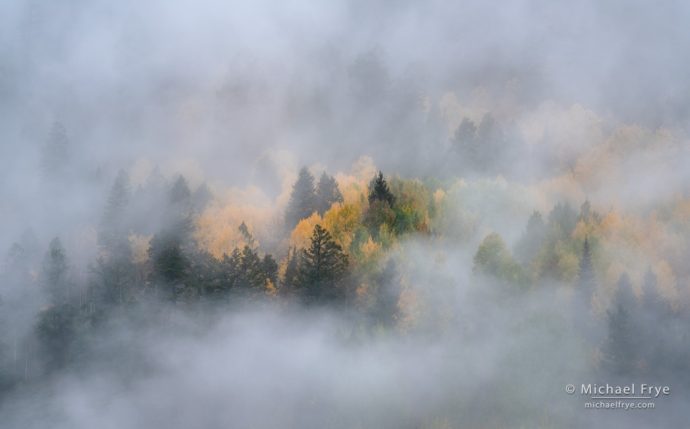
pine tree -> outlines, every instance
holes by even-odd
[[[635,368],[639,352],[634,336],[638,328],[633,318],[636,313],[636,302],[631,287],[630,280],[627,273],[623,273],[618,281],[616,293],[611,310],[607,310],[608,335],[603,348],[603,364],[612,372],[618,374],[630,374]]]
[[[129,203],[131,194],[128,175],[121,169],[112,186],[100,224],[98,236],[98,242],[104,249],[111,250],[117,246],[120,241],[127,239],[125,221],[126,210]]]
[[[321,176],[317,185],[316,192],[317,209],[320,215],[322,215],[335,203],[343,203],[343,197],[338,187],[338,185],[335,179],[324,172]]]
[[[540,212],[534,211],[528,221],[526,229],[523,235],[518,242],[515,248],[515,257],[524,265],[530,264],[537,256],[544,243],[546,236],[546,226]]]
[[[370,205],[372,205],[377,201],[384,202],[388,203],[389,207],[393,207],[395,201],[395,197],[390,190],[388,185],[381,171],[372,179],[369,185],[369,193],[368,200]]]
[[[62,245],[60,240],[56,237],[50,243],[49,248],[44,258],[41,279],[44,288],[48,293],[53,304],[61,304],[67,302],[69,298],[69,289],[70,287],[68,277],[68,263],[65,250]]]
[[[192,229],[193,219],[193,215],[191,195],[187,182],[184,176],[180,175],[175,182],[169,192],[168,197],[168,209],[167,213],[168,218],[166,223],[170,233],[178,235],[178,240],[183,247],[187,240],[188,236]]]
[[[577,292],[582,302],[586,308],[590,308],[591,300],[596,288],[596,277],[592,261],[592,256],[588,237],[586,237],[583,246],[583,250],[579,266],[578,283]]]
[[[343,292],[341,282],[344,278],[348,265],[348,258],[341,248],[332,238],[329,232],[317,224],[314,229],[309,248],[303,250],[300,267],[300,287],[307,302],[314,303],[323,303],[335,300],[343,296]]]
[[[305,166],[299,172],[298,179],[294,185],[286,211],[285,217],[285,221],[287,228],[291,229],[295,227],[300,220],[309,217],[315,211],[317,211],[317,203],[314,182],[314,178]]]
[[[299,255],[296,248],[292,248],[288,250],[286,268],[281,287],[281,295],[293,295],[299,286]]]
[[[161,283],[167,293],[168,298],[176,299],[183,294],[185,286],[185,282],[188,271],[189,262],[183,251],[179,236],[168,231],[164,231],[153,237],[149,250],[149,255],[153,265],[153,271],[154,279]]]

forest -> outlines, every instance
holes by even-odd
[[[559,5],[519,0],[499,6],[472,0],[423,4],[340,0],[331,3],[190,1],[107,2],[11,0],[0,8],[0,428],[391,428],[428,429],[476,428],[685,427],[690,396],[690,95],[687,82],[689,8],[678,3],[661,8],[640,2]],[[639,392],[667,392],[650,398],[604,397],[595,386],[632,386]],[[592,409],[608,400],[638,404],[640,409]]]

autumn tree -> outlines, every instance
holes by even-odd
[[[481,243],[474,257],[474,262],[473,273],[493,277],[509,282],[523,285],[526,283],[526,279],[520,266],[514,260],[511,254],[500,235],[496,233],[490,233]]]
[[[286,211],[285,217],[285,221],[287,228],[291,229],[295,227],[300,220],[309,217],[315,211],[317,211],[317,200],[314,182],[314,178],[305,166],[300,171],[296,182],[293,187]]]

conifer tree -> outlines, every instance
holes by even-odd
[[[41,278],[44,288],[48,293],[53,304],[60,304],[68,301],[69,295],[68,264],[66,253],[61,243],[60,239],[56,237],[50,243],[49,248],[45,255],[43,263]]]
[[[348,264],[348,258],[341,248],[332,238],[327,230],[317,224],[314,229],[309,247],[302,252],[300,268],[300,287],[307,302],[314,303],[323,303],[335,300],[343,296],[343,292],[341,282],[344,278]]]
[[[639,353],[634,334],[638,332],[634,317],[636,313],[636,302],[631,287],[630,280],[627,273],[623,273],[618,281],[616,294],[613,303],[612,308],[607,311],[608,334],[602,351],[604,367],[617,374],[629,374],[634,370]]]
[[[596,277],[593,266],[591,250],[588,237],[586,237],[583,246],[582,256],[580,260],[577,287],[577,292],[584,305],[588,308],[591,303],[591,300],[596,288]]]
[[[286,211],[285,217],[285,221],[287,228],[291,229],[295,227],[300,220],[309,217],[315,211],[317,211],[317,203],[314,182],[314,178],[305,166],[299,172],[298,179],[294,185]]]
[[[103,215],[101,219],[98,236],[98,243],[107,250],[112,250],[117,246],[118,242],[127,239],[127,234],[125,222],[125,214],[131,195],[128,175],[121,169],[111,188]]]
[[[388,185],[381,171],[372,179],[369,185],[369,193],[368,200],[370,205],[374,205],[373,204],[378,201],[383,202],[388,202],[389,207],[393,207],[395,201],[395,197],[390,190]]]
[[[321,176],[317,185],[316,190],[317,209],[320,215],[322,215],[335,203],[343,203],[343,197],[338,187],[338,185],[335,179],[324,172]]]

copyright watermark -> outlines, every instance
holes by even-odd
[[[575,395],[586,399],[584,404],[586,409],[608,409],[631,410],[654,409],[656,405],[655,400],[671,395],[671,388],[667,385],[657,385],[645,383],[617,384],[613,384],[583,383],[578,385],[569,383],[565,385],[564,389],[567,395]]]

